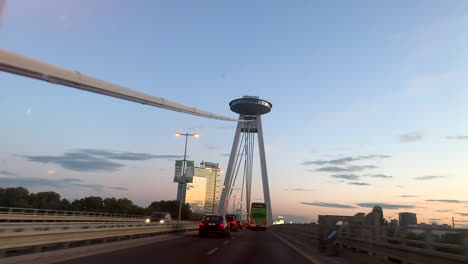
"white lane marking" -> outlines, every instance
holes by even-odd
[[[230,241],[229,239],[227,242],[226,240],[223,244],[225,245],[229,243]]]
[[[206,254],[209,255],[210,255],[217,251],[219,248],[215,248],[213,249]]]
[[[304,252],[290,243],[290,242],[276,234],[272,232],[272,234],[282,241],[284,243],[301,255],[311,262],[316,264],[320,264],[320,262],[315,258]]]

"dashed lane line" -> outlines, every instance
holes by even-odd
[[[206,254],[209,255],[210,255],[217,251],[219,248],[215,248],[213,249]]]

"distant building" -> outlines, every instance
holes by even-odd
[[[365,225],[370,226],[380,226],[384,224],[383,210],[382,209],[380,206],[374,206],[372,212],[366,215],[365,220]]]
[[[390,225],[393,226],[398,227],[399,223],[400,222],[396,219],[392,219],[390,222]]]
[[[450,225],[446,224],[439,225],[436,223],[427,224],[425,223],[419,223],[421,224],[417,224],[417,227],[429,228],[436,229],[452,229],[452,227]]]
[[[191,209],[193,213],[202,214],[204,213],[205,209],[206,194],[207,178],[202,176],[202,177],[198,176],[195,174],[193,178],[193,182],[187,184],[186,199],[186,203],[189,204]],[[195,172],[196,174],[196,169]]]
[[[220,197],[220,188],[221,184],[220,179],[220,170],[217,163],[207,162],[202,161],[199,167],[193,167],[193,182],[187,184],[185,202],[190,205],[193,213],[200,214],[215,214],[218,209]],[[179,185],[177,198],[179,199],[181,191]]]
[[[399,225],[400,227],[411,226],[416,226],[417,224],[417,218],[415,213],[405,212],[401,212],[403,213],[399,213]]]
[[[220,173],[220,169],[218,163],[208,162],[201,162],[200,167],[195,168],[195,175],[203,176],[207,179],[206,184],[205,205],[205,209],[204,214],[216,214],[218,210],[220,197],[221,184]]]

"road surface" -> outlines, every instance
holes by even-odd
[[[233,232],[230,238],[219,238],[215,237],[201,238],[196,235],[185,236],[170,240],[157,242],[140,246],[70,260],[60,263],[75,264],[99,264],[110,263],[114,264],[147,263],[220,263],[224,264],[235,263],[273,263],[283,264],[287,263],[302,264],[310,264],[312,262],[286,244],[271,232],[241,230],[238,232]]]

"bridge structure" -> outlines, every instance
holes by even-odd
[[[159,263],[183,263],[189,259],[197,263],[389,263],[468,263],[468,235],[465,231],[454,230],[460,234],[460,243],[455,245],[428,240],[414,241],[405,236],[405,231],[393,237],[374,226],[369,230],[361,228],[358,232],[350,226],[345,227],[323,220],[317,224],[298,225],[290,224],[273,226],[270,232],[240,232],[224,240],[209,239],[203,240],[193,233],[199,227],[196,222],[158,225],[145,223],[143,217],[63,211],[52,211],[17,208],[0,210],[0,263],[134,263],[136,258],[142,262],[154,262],[156,256]],[[0,71],[6,72],[156,107],[202,117],[220,120],[238,122],[230,157],[223,191],[221,198],[219,212],[224,214],[230,201],[231,187],[235,184],[240,166],[244,163],[242,190],[248,203],[250,202],[253,155],[256,134],[258,139],[264,197],[269,209],[269,222],[272,218],[261,115],[268,113],[272,106],[270,102],[256,97],[243,97],[230,102],[231,110],[239,114],[239,118],[226,117],[139,92],[125,87],[100,80],[75,71],[68,70],[4,50],[0,50]],[[340,237],[331,244],[341,247],[339,256],[334,252],[323,251],[323,231],[325,227],[334,229]],[[426,232],[429,240],[432,233]]]
[[[271,103],[258,97],[252,96],[244,96],[244,97],[231,101],[230,106],[231,110],[239,115],[239,119],[236,130],[232,146],[224,183],[225,188],[223,188],[220,200],[219,214],[225,214],[229,203],[234,186],[238,177],[239,170],[243,163],[243,174],[241,188],[241,199],[243,199],[245,187],[246,214],[250,216],[252,177],[255,143],[255,134],[258,138],[258,146],[260,159],[262,182],[264,200],[267,206],[268,220],[270,226],[272,223],[272,211],[269,186],[266,159],[261,115],[269,113],[272,107]]]
[[[238,119],[223,116],[177,103],[158,97],[142,93],[128,88],[91,77],[77,71],[73,71],[56,66],[8,51],[0,49],[0,71],[6,72],[78,89],[142,104],[206,118],[228,121],[234,121],[238,123],[226,173],[225,182],[220,201],[219,214],[225,214],[228,206],[233,188],[228,188],[235,185],[238,171],[243,160],[245,161],[242,191],[246,198],[247,213],[250,209],[252,169],[254,145],[253,134],[258,134],[262,180],[264,197],[268,207],[269,224],[272,224],[272,214],[265,153],[261,115],[270,112],[272,105],[268,101],[249,96],[234,100],[230,104],[231,110],[239,114]],[[241,140],[243,145],[242,149],[238,147]],[[184,194],[179,198],[184,201]],[[185,183],[182,188],[188,188]],[[244,193],[244,184],[246,188]]]

